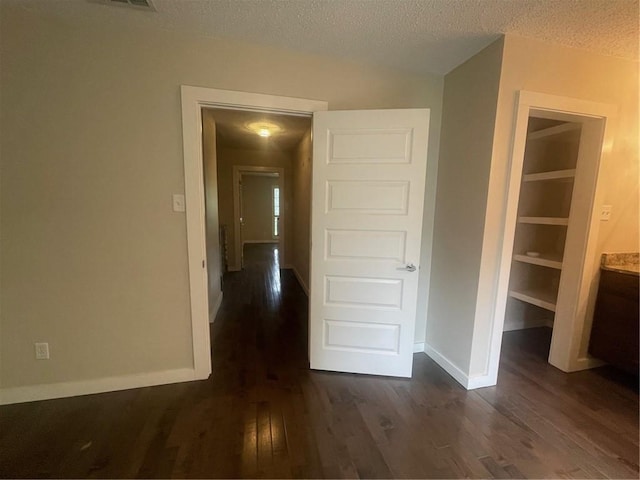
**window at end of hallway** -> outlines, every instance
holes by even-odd
[[[280,189],[278,186],[274,186],[272,190],[272,214],[273,218],[272,223],[272,234],[274,238],[279,238],[279,228],[280,206]]]

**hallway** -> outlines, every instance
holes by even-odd
[[[0,407],[0,477],[14,477],[273,478],[401,478],[561,478],[638,478],[638,387],[627,384],[606,368],[566,375],[545,362],[548,329],[505,333],[499,386],[467,392],[424,354],[415,354],[413,379],[399,379],[310,371],[307,362],[307,299],[291,271],[277,268],[273,245],[248,245],[245,251],[246,269],[225,275],[223,304],[212,330],[213,375],[206,381],[179,384]]]

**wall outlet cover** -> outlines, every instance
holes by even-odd
[[[611,205],[604,205],[601,207],[600,220],[603,221],[609,221],[611,217],[611,213],[612,207]]]
[[[49,351],[49,347],[48,343],[44,342],[37,342],[39,343],[35,343],[35,353],[36,359],[41,360],[49,359],[50,357]]]

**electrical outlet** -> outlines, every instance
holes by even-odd
[[[611,205],[604,205],[601,207],[600,220],[603,221],[608,221],[610,220],[612,207]]]
[[[41,360],[47,360],[50,358],[49,351],[49,347],[48,343],[44,342],[42,343],[35,343],[35,355],[36,359]]]

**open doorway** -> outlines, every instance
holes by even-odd
[[[217,199],[215,195],[205,196],[206,189],[217,191],[218,185],[216,162],[216,124],[203,116],[207,108],[222,108],[258,112],[266,112],[310,116],[315,112],[327,110],[327,103],[321,101],[188,86],[182,85],[181,92],[186,208],[187,243],[190,291],[190,307],[192,323],[193,367],[193,379],[205,379],[211,374],[210,320],[214,319],[222,301],[221,276],[223,269],[223,245],[220,236],[205,233],[218,232],[220,223]],[[203,135],[205,129],[210,129],[213,135]],[[205,163],[213,164],[214,168],[205,169]],[[211,173],[207,177],[205,171]]]
[[[307,286],[308,280],[305,274],[308,270],[309,254],[309,209],[299,207],[310,204],[311,171],[309,167],[311,143],[311,117],[307,115],[293,115],[218,108],[204,108],[202,112],[203,124],[203,144],[210,147],[203,149],[206,205],[217,205],[221,252],[221,271],[239,271],[243,269],[244,247],[248,244],[277,244],[278,262],[281,267],[295,270],[302,284]],[[207,237],[219,235],[213,224],[207,230]]]
[[[207,252],[209,265],[219,259],[221,267],[220,283],[224,297],[219,310],[211,315],[212,368],[219,372],[229,365],[227,358],[241,343],[246,351],[265,358],[265,363],[278,356],[286,343],[292,351],[287,360],[297,365],[306,363],[308,347],[306,283],[305,272],[309,272],[310,242],[311,167],[311,116],[291,115],[216,108],[203,108],[203,167],[207,213],[207,245],[219,238],[221,254],[212,249]],[[230,371],[241,370],[249,366],[241,362]],[[217,213],[217,228],[209,211],[215,209]],[[218,279],[209,277],[210,291]]]
[[[612,109],[607,105],[529,92],[520,92],[514,141],[501,267],[496,308],[497,324],[501,327],[494,339],[501,337],[502,330],[509,331],[533,328],[543,329],[530,333],[545,344],[541,350],[552,365],[566,372],[601,366],[600,362],[587,354],[597,279],[597,266],[599,262],[596,246],[600,217],[601,194],[598,189],[598,178],[602,163],[601,158],[610,142]],[[493,350],[492,359],[498,364]]]
[[[188,244],[193,326],[195,371],[204,373],[204,366],[211,372],[211,342],[203,324],[202,311],[209,299],[222,298],[222,292],[215,283],[216,265],[220,252],[217,235],[209,235],[203,243],[205,186],[216,192],[220,183],[218,168],[209,168],[210,175],[202,181],[203,165],[210,162],[217,167],[217,148],[212,155],[205,155],[203,146],[211,136],[203,135],[204,127],[210,128],[216,137],[216,122],[203,122],[204,116],[210,108],[236,109],[241,105],[253,111],[287,114],[313,114],[314,123],[313,168],[313,261],[306,256],[307,265],[314,266],[309,289],[310,303],[318,308],[310,307],[309,336],[311,367],[316,369],[410,377],[414,349],[415,317],[418,294],[418,263],[421,256],[421,240],[430,111],[425,109],[326,112],[325,102],[189,87],[183,87],[182,92]],[[218,202],[207,202],[206,222],[212,227],[219,226]],[[288,242],[287,237],[293,233],[284,226],[285,263],[294,257],[287,245],[301,245],[311,251],[309,242]],[[300,143],[301,158],[311,160],[310,138]],[[330,365],[313,364],[313,358],[334,363]],[[303,202],[290,201],[291,208],[301,206]],[[334,309],[334,313],[323,311],[324,305]],[[284,197],[287,212],[287,190],[285,186]],[[215,306],[208,316],[215,318]],[[376,362],[366,361],[376,355]],[[257,303],[257,312],[264,312]],[[194,144],[202,148],[195,152]],[[311,175],[310,161],[306,165]],[[369,246],[361,249],[363,241]],[[310,228],[303,228],[309,236]],[[358,308],[358,317],[352,314]]]
[[[249,244],[275,244],[278,257],[278,265],[283,263],[283,238],[282,225],[284,225],[284,209],[281,203],[281,192],[284,192],[283,184],[284,168],[272,169],[268,167],[256,167],[234,166],[234,209],[237,213],[234,217],[234,228],[239,234],[236,240],[236,250],[240,255],[239,267],[244,269],[245,259],[245,246]]]

